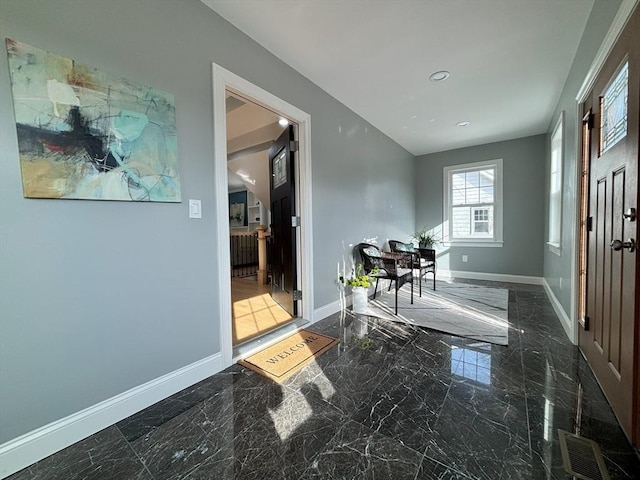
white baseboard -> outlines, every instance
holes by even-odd
[[[449,279],[457,277],[458,278],[493,281],[516,283],[539,285],[543,285],[543,278],[539,277],[518,275],[475,272],[462,271],[438,270],[437,274],[437,278]]]
[[[314,310],[312,322],[314,323],[332,315],[338,312],[343,308],[343,303],[339,300],[337,300]],[[350,304],[350,296],[346,297],[346,302],[345,306]]]
[[[562,326],[569,339],[573,344],[577,344],[575,337],[575,332],[573,327],[573,323],[567,314],[548,283],[545,278],[543,281],[543,286],[555,312],[560,320]]]
[[[318,308],[314,310],[313,316],[312,323],[314,323],[330,316],[341,311],[343,309],[351,305],[352,305],[352,294],[346,295],[342,298]],[[369,293],[371,294],[372,290],[370,288]]]
[[[218,372],[223,369],[221,354],[218,353],[174,371],[83,410],[27,433],[0,446],[0,479],[8,476],[107,427],[125,418]]]

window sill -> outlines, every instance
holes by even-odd
[[[480,240],[458,240],[454,241],[443,242],[445,247],[503,247],[503,241],[488,240],[484,241]]]
[[[547,242],[548,249],[553,253],[558,256],[561,256],[561,249],[560,244],[553,243]]]

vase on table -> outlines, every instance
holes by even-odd
[[[368,307],[368,289],[363,287],[353,287],[352,290],[353,312],[359,314],[363,314],[367,313]]]

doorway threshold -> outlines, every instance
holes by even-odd
[[[238,360],[251,354],[263,348],[287,335],[292,333],[309,324],[311,321],[301,318],[295,320],[282,326],[270,331],[262,336],[255,338],[234,347],[232,352],[232,356],[234,364]]]

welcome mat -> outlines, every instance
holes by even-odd
[[[256,353],[238,361],[238,363],[259,373],[279,383],[285,380],[310,363],[317,357],[321,355],[338,343],[338,339],[308,330],[304,329],[286,337]]]

